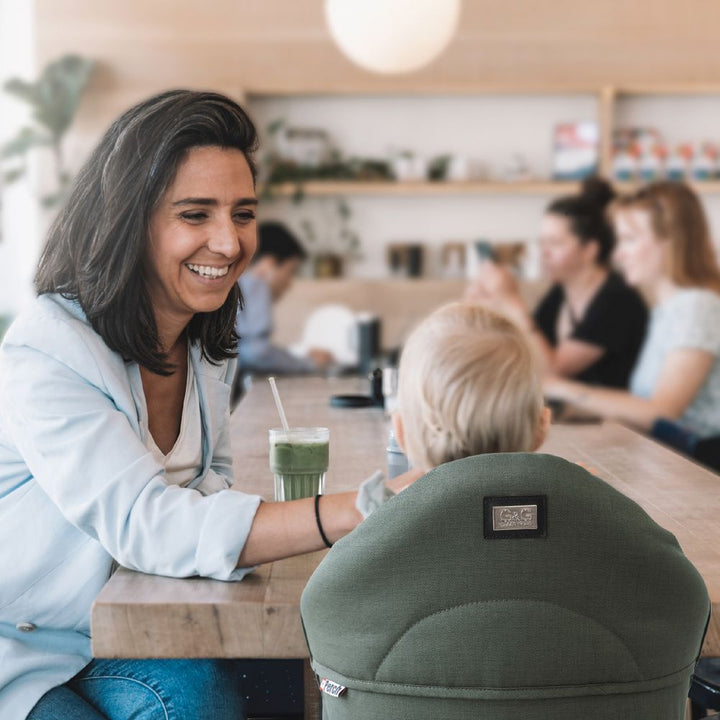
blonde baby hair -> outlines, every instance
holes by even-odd
[[[539,367],[532,350],[520,329],[505,317],[484,307],[462,303],[453,303],[436,310],[413,331],[404,346],[399,369],[398,410],[402,421],[406,451],[413,466],[428,469],[453,460],[482,453],[530,451],[534,449],[543,408],[543,399]]]

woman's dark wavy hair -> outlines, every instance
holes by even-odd
[[[590,177],[583,182],[580,194],[562,197],[552,201],[546,209],[546,213],[564,217],[568,220],[571,231],[583,245],[595,241],[598,245],[597,265],[608,267],[615,244],[615,235],[607,214],[607,208],[616,195],[610,184],[598,177]]]
[[[257,149],[257,134],[253,124],[239,104],[218,93],[176,90],[154,96],[129,109],[113,123],[77,176],[68,200],[50,229],[34,281],[38,294],[57,293],[78,301],[93,328],[112,350],[156,373],[168,375],[174,370],[161,349],[144,270],[151,214],[174,179],[179,166],[190,149],[204,145],[239,149],[247,160],[254,181],[257,173],[252,154]],[[237,308],[242,296],[236,284],[218,311],[195,314],[187,329],[188,341],[199,341],[204,356],[212,362],[235,356],[236,336],[234,326]]]

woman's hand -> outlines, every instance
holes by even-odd
[[[477,305],[491,305],[493,299],[482,283],[477,277],[469,283],[465,290],[463,298],[465,302]]]
[[[492,301],[503,301],[520,298],[519,286],[516,277],[508,267],[491,261],[485,261],[479,264],[474,280],[469,287],[466,296],[470,294],[481,298],[488,298]]]
[[[316,348],[310,348],[307,353],[307,355],[316,366],[321,369],[325,368],[335,362],[335,358],[331,353],[324,349]]]
[[[465,301],[475,304],[483,305],[508,317],[522,329],[529,332],[532,328],[532,320],[521,296],[518,282],[513,272],[507,267],[491,261],[485,261],[480,264],[475,278],[468,286],[464,295]]]
[[[555,374],[546,374],[543,378],[543,394],[547,399],[568,402],[577,405],[581,405],[587,398],[590,388],[583,383],[566,379]]]
[[[565,390],[564,380],[556,375],[554,374],[548,373],[543,376],[543,393],[546,398],[554,400],[567,400],[567,393]]]

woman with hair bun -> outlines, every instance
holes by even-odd
[[[584,384],[556,378],[546,380],[546,394],[601,415],[618,419],[648,431],[659,418],[675,421],[685,430],[701,438],[720,434],[720,270],[710,236],[707,220],[699,198],[686,184],[674,182],[657,182],[616,200],[611,209],[618,242],[616,257],[626,280],[632,287],[641,287],[650,298],[652,307],[648,331],[630,381],[630,392],[590,387]]]
[[[550,373],[596,385],[623,388],[627,385],[644,337],[647,313],[643,300],[610,266],[615,240],[613,229],[606,216],[606,208],[615,195],[609,184],[597,177],[584,181],[580,194],[562,197],[550,203],[542,219],[540,240],[543,266],[552,286],[531,314],[520,296],[517,282],[510,271],[492,262],[483,262],[477,277],[466,294],[468,300],[491,305],[509,316],[531,335]]]

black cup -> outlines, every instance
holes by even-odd
[[[381,323],[379,316],[359,316],[357,325],[358,333],[358,366],[361,374],[367,374],[374,366],[380,354],[380,345]]]

